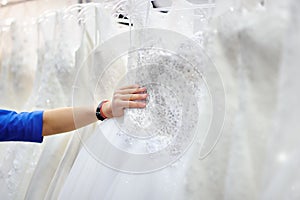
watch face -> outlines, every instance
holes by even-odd
[[[223,123],[224,112],[222,112],[224,100],[222,82],[213,64],[201,47],[192,40],[182,35],[172,31],[156,29],[143,29],[121,34],[115,37],[96,48],[86,60],[79,72],[76,80],[73,100],[75,108],[84,105],[92,107],[94,103],[93,99],[104,99],[112,97],[114,90],[127,85],[136,84],[147,88],[146,108],[140,109],[124,109],[124,116],[106,120],[98,125],[93,129],[80,129],[79,134],[84,147],[96,160],[110,168],[127,173],[147,173],[162,169],[179,160],[189,149],[195,143],[200,151],[207,138],[209,142],[205,148],[210,149],[219,136]],[[81,124],[75,110],[75,123]],[[83,138],[84,132],[90,132],[88,138]],[[215,115],[216,110],[221,111]],[[214,125],[214,129],[209,128]]]

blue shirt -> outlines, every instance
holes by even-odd
[[[17,141],[36,142],[41,143],[43,140],[42,132],[43,122],[43,111],[26,112],[18,113],[17,113],[13,111],[5,110],[1,110],[0,108],[0,141]]]

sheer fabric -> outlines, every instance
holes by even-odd
[[[133,25],[132,29],[143,29],[147,27],[169,29],[185,35],[199,44],[208,52],[222,77],[226,93],[226,118],[221,139],[212,152],[204,159],[199,159],[201,142],[196,141],[180,160],[165,168],[152,173],[136,174],[124,173],[109,167],[90,152],[86,145],[94,146],[97,151],[103,135],[119,148],[124,148],[129,152],[141,151],[141,146],[119,135],[115,120],[108,120],[103,123],[97,123],[73,133],[47,138],[42,145],[12,143],[0,145],[0,199],[64,199],[68,198],[109,199],[299,199],[298,154],[299,140],[297,136],[298,124],[298,93],[299,87],[297,62],[299,49],[299,4],[296,0],[282,1],[254,1],[250,0],[232,1],[216,1],[216,12],[212,13],[212,9],[195,9],[193,1],[175,0],[168,13],[161,13],[142,2],[133,9],[123,9],[123,5],[133,5],[140,1],[132,1],[128,4],[117,1],[119,11],[126,11]],[[92,88],[90,81],[100,79],[95,75],[89,77],[89,70],[95,71],[101,67],[94,64],[90,53],[101,43],[110,39],[113,35],[129,28],[115,29],[115,21],[107,17],[106,10],[114,12],[112,5],[104,7],[91,4],[82,6],[75,6],[62,12],[49,12],[39,18],[36,24],[23,26],[15,22],[7,26],[1,26],[0,37],[0,104],[2,108],[24,109],[51,108],[72,105],[72,92],[83,85],[74,85],[72,78],[82,66],[85,70],[81,77],[87,89]],[[89,98],[93,104],[103,97],[110,98],[119,81],[131,68],[135,62],[141,64],[154,60],[162,63],[173,60],[162,53],[151,53],[144,51],[130,57],[124,56],[114,62],[103,77],[104,88],[81,98]],[[198,95],[202,101],[201,108],[203,119],[210,119],[209,104],[205,104],[209,96],[204,86]],[[164,145],[152,142],[147,150],[152,151]],[[102,153],[114,157],[114,152],[102,148]],[[183,46],[180,55],[189,54],[188,46]],[[143,82],[135,73],[131,80]],[[132,162],[126,157],[120,160],[125,164]],[[125,113],[129,117],[139,112]],[[207,16],[213,16],[213,20],[209,20]],[[146,76],[151,71],[144,70]],[[37,40],[32,35],[39,35]]]
[[[97,141],[101,141],[101,134],[105,135],[109,141],[118,147],[132,153],[143,152],[143,145],[140,143],[120,132],[117,123],[113,118],[99,125],[91,136],[85,140],[83,139],[84,148],[81,149],[62,190],[59,199],[73,198],[77,197],[81,198],[88,197],[92,199],[100,198],[103,199],[118,199],[122,198],[127,199],[184,199],[187,195],[185,188],[187,184],[184,180],[191,159],[199,153],[199,149],[196,146],[200,144],[200,140],[194,144],[180,161],[175,162],[174,164],[163,169],[149,173],[142,173],[138,175],[118,172],[118,169],[112,169],[118,165],[111,167],[92,153],[101,151],[109,157],[118,156],[109,151],[106,152]],[[193,70],[179,60],[173,59],[171,55],[161,52],[153,50],[139,52],[133,55],[129,55],[127,73],[130,73],[136,67],[139,72],[134,72],[133,76],[127,74],[125,80],[131,80],[128,82],[140,82],[143,86],[143,83],[156,81],[160,82],[162,78],[168,80],[168,76],[163,77],[163,74],[172,74],[173,72],[159,68],[160,72],[155,71],[154,65],[144,71],[136,66],[140,66],[157,62],[161,65],[168,65],[172,68],[186,74],[186,78],[190,78],[191,82],[195,81],[192,77],[192,71],[189,75],[189,70]],[[137,126],[143,126],[143,121],[148,122],[138,117],[138,115],[144,115],[138,111],[131,113],[129,111],[125,115],[124,119],[125,133],[127,130],[129,134],[136,135],[141,134],[142,129],[137,127],[135,128],[130,126],[130,116],[136,119]],[[209,115],[209,111],[203,108],[210,109],[208,104],[204,100],[208,94],[204,85],[199,84],[197,79],[195,91],[199,88],[202,94],[198,94],[202,99],[200,104],[202,108],[201,112],[205,116]],[[163,144],[149,141],[146,151],[157,151]],[[182,13],[174,19],[175,14],[167,16],[167,23],[172,20],[176,21],[183,15]],[[160,126],[164,123],[164,117],[156,119],[159,127]],[[151,92],[152,87],[150,83],[149,91],[154,99],[158,90]],[[119,162],[120,168],[128,158],[115,157],[121,159]],[[176,104],[170,104],[171,112],[176,113]],[[146,24],[137,23],[138,28],[143,28]],[[193,33],[193,26],[189,26],[190,34]],[[158,102],[154,104],[159,108],[162,102]],[[136,15],[132,13],[134,25]],[[189,49],[182,47],[181,53]],[[120,79],[115,73],[113,79]],[[115,88],[116,82],[109,87]],[[175,147],[173,153],[180,150]],[[144,163],[135,163],[142,167]],[[152,15],[150,13],[149,18],[150,24]],[[85,182],[85,187],[82,186],[81,182]],[[157,110],[157,115],[163,111]],[[168,27],[175,27],[168,23]],[[178,88],[183,88],[177,83]],[[188,123],[193,124],[192,119]],[[167,127],[173,127],[170,123]],[[152,72],[155,76],[150,76]],[[131,59],[139,59],[137,61]],[[159,125],[161,119],[162,124]],[[189,31],[185,28],[184,31]],[[135,129],[140,132],[135,132]],[[108,84],[104,81],[106,86]],[[189,52],[184,53],[189,54]]]

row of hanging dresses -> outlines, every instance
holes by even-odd
[[[268,165],[265,163],[268,140],[274,136],[272,128],[277,102],[276,102],[278,82],[278,77],[282,52],[282,40],[284,32],[286,29],[287,20],[284,13],[288,10],[283,9],[274,3],[270,3],[263,6],[260,3],[252,4],[246,1],[240,1],[241,5],[233,5],[232,9],[226,12],[217,19],[218,34],[216,38],[217,50],[219,57],[217,66],[228,66],[232,74],[232,80],[227,80],[223,82],[229,83],[233,80],[232,87],[228,87],[228,102],[236,102],[233,109],[229,110],[235,115],[228,117],[232,124],[230,128],[229,148],[227,156],[227,167],[225,171],[223,197],[230,199],[258,199],[263,198],[262,182],[264,174],[264,168]],[[235,101],[230,100],[235,97]]]
[[[287,28],[284,33],[283,44],[283,54],[280,66],[279,82],[278,83],[277,107],[275,112],[274,123],[271,130],[274,134],[273,136],[268,139],[266,155],[267,160],[264,169],[264,176],[262,182],[262,198],[267,199],[300,199],[300,189],[299,191],[300,181],[299,175],[297,172],[300,166],[299,159],[299,125],[298,121],[299,117],[299,106],[297,105],[299,101],[299,80],[297,77],[299,74],[299,54],[300,42],[298,36],[300,32],[300,21],[299,10],[300,6],[299,1],[294,0],[287,2],[276,2],[279,3],[290,12],[286,13],[288,18]]]
[[[218,32],[215,36],[214,53],[213,59],[222,75],[227,94],[226,99],[228,110],[222,138],[211,156],[201,162],[198,171],[209,162],[215,162],[221,158],[225,164],[223,169],[214,165],[206,165],[215,171],[209,170],[205,171],[213,173],[219,178],[206,181],[198,180],[202,187],[194,188],[194,197],[218,199],[297,199],[298,193],[295,189],[297,180],[289,178],[289,170],[283,170],[288,165],[297,166],[296,162],[288,162],[289,159],[296,160],[293,147],[289,150],[280,146],[282,138],[286,138],[287,144],[293,144],[290,139],[294,137],[293,131],[278,131],[278,127],[282,126],[275,119],[280,115],[277,109],[289,109],[286,107],[282,108],[282,103],[279,97],[282,91],[278,93],[279,84],[285,92],[288,88],[284,89],[280,80],[282,75],[286,78],[290,64],[282,64],[282,60],[290,50],[284,48],[285,38],[296,32],[293,28],[287,29],[288,24],[293,24],[289,15],[297,10],[294,1],[284,2],[267,2],[264,7],[260,3],[254,4],[242,0],[239,5],[232,4],[232,9],[227,9],[214,21]],[[293,38],[294,49],[298,40]],[[281,169],[281,175],[277,176],[277,169]],[[283,191],[280,183],[287,185]],[[193,177],[188,180],[195,180]],[[212,191],[219,191],[217,194]],[[283,73],[283,69],[288,70]],[[194,172],[190,174],[195,176]],[[222,6],[221,2],[218,6]]]
[[[41,110],[68,106],[72,106],[72,93],[74,78],[84,59],[97,44],[106,37],[114,35],[114,30],[110,28],[113,24],[105,14],[105,10],[99,5],[91,4],[87,5],[75,5],[65,10],[45,12],[35,23],[23,25],[14,22],[6,29],[1,29],[1,55],[5,59],[1,59],[1,74],[3,83],[1,92],[6,98],[2,98],[1,107],[22,111]],[[72,132],[65,134],[45,137],[43,144],[13,143],[1,143],[1,150],[1,185],[1,198],[6,199],[53,199],[56,195],[55,191],[59,189],[58,185],[63,183],[81,145],[76,135]],[[37,184],[41,186],[39,190],[35,189]]]
[[[211,20],[207,21],[213,9],[196,9],[195,4],[182,0],[176,0],[167,14],[155,11],[146,1],[118,1],[121,9],[134,25],[131,32],[113,37],[118,31],[107,26],[114,24],[101,6],[73,6],[63,12],[50,12],[40,17],[37,23],[20,27],[19,23],[1,26],[0,58],[0,91],[6,98],[0,98],[2,107],[24,110],[51,108],[65,106],[94,106],[102,98],[111,98],[114,89],[125,83],[137,82],[148,86],[150,97],[148,104],[151,109],[126,111],[124,119],[113,119],[100,122],[69,134],[44,138],[44,144],[2,143],[0,147],[0,199],[195,199],[299,199],[299,179],[297,175],[299,149],[297,133],[298,125],[297,93],[299,89],[297,64],[299,43],[299,4],[296,0],[282,1],[217,1],[215,14]],[[169,35],[160,41],[155,37],[156,31],[146,29],[147,27],[168,29],[180,33],[186,38],[191,38],[207,52],[221,75],[226,93],[226,117],[220,140],[217,134],[210,134],[204,139],[206,127],[216,113],[212,112],[212,99],[204,82],[209,62],[199,63],[199,70],[193,70],[188,63],[198,62],[197,56],[187,41],[178,47],[174,41],[173,51],[165,52],[171,39],[179,35],[166,31]],[[196,108],[190,103],[189,114],[202,123],[196,125],[203,128],[184,152],[178,139],[175,146],[170,142],[178,132],[182,133],[180,139],[191,138],[188,131],[177,129],[178,125],[193,125],[193,118],[180,124],[182,113],[182,102],[192,102],[194,97],[183,90],[182,95],[175,96],[185,83],[195,89],[191,93],[201,100],[197,102],[198,115],[194,115],[190,108]],[[171,131],[157,129],[158,137],[151,136],[148,127],[172,127]],[[171,83],[167,89],[151,83]],[[21,72],[29,75],[17,82]],[[163,149],[170,149],[168,153],[154,154]],[[21,51],[19,45],[31,51]],[[179,81],[182,76],[191,81]],[[159,74],[170,74],[174,79],[170,81],[170,76]],[[144,162],[137,162],[140,155]],[[70,76],[76,76],[75,80],[69,80]],[[39,37],[26,37],[33,34]],[[34,78],[30,70],[35,71]],[[153,33],[153,38],[146,33]],[[206,57],[199,56],[200,61]],[[172,156],[177,159],[169,161]],[[188,101],[185,96],[192,97]],[[176,122],[169,125],[170,120]],[[18,98],[24,101],[14,101]],[[216,146],[213,141],[219,141]],[[159,89],[166,89],[159,93]]]
[[[71,97],[73,78],[76,71],[75,64],[75,52],[78,47],[74,47],[80,40],[81,29],[78,24],[78,13],[64,12],[58,11],[56,12],[48,12],[32,23],[31,22],[22,24],[14,21],[9,23],[6,27],[1,28],[1,57],[1,66],[5,66],[1,72],[2,80],[2,85],[1,95],[5,98],[1,98],[1,107],[18,111],[27,111],[39,109],[47,109],[67,106],[71,106]],[[13,143],[1,143],[1,158],[3,165],[1,168],[1,198],[6,199],[24,199],[27,191],[31,192],[28,188],[32,176],[38,179],[44,186],[40,191],[34,190],[37,193],[44,193],[55,171],[62,156],[71,134],[66,134],[59,136],[47,137],[41,145],[35,144]],[[45,175],[41,180],[40,171]]]
[[[3,89],[1,92],[1,107],[4,108],[17,110],[21,110],[26,103],[26,101],[29,97],[31,92],[34,80],[34,73],[36,65],[35,60],[36,62],[35,45],[37,44],[34,35],[34,24],[19,24],[13,21],[8,23],[8,25],[2,29],[1,39],[2,49],[1,55],[2,53],[1,65],[3,70],[1,70],[2,81],[1,85]],[[1,197],[8,199],[9,198],[14,195],[18,188],[19,184],[22,180],[18,178],[18,175],[22,174],[27,166],[23,163],[29,163],[23,155],[22,151],[18,151],[16,143],[3,143],[1,146]]]
[[[65,29],[60,32],[66,35],[61,39],[65,41],[59,43],[62,51],[63,50],[71,51],[72,61],[71,69],[66,66],[57,65],[59,72],[55,75],[61,78],[61,84],[64,85],[65,93],[70,98],[72,98],[74,88],[78,87],[74,83],[74,77],[77,77],[79,69],[86,66],[90,69],[91,63],[85,63],[86,58],[95,47],[96,46],[107,38],[112,36],[115,34],[112,22],[101,5],[97,4],[88,4],[83,7],[79,6],[70,7],[68,11],[73,16],[64,16],[61,27]],[[73,132],[65,147],[56,143],[63,141],[56,136],[55,141],[51,141],[48,148],[44,149],[43,153],[35,170],[34,176],[31,180],[31,183],[27,190],[26,198],[31,199],[56,199],[65,180],[81,147],[80,137],[78,137],[76,132]],[[76,27],[79,27],[77,38],[70,38],[69,36],[73,34]],[[44,170],[47,166],[47,177],[43,179],[40,179],[40,175]],[[36,192],[36,184],[45,185],[44,190]],[[63,59],[58,63],[63,63],[65,54],[58,54],[54,57]],[[91,81],[93,75],[88,74],[91,76],[83,76],[86,83]],[[86,131],[81,137],[87,137],[90,131]],[[88,130],[93,128],[93,124],[86,129]],[[66,80],[70,80],[70,84],[66,85]],[[74,101],[74,99],[69,99],[69,102]],[[53,164],[53,158],[57,162]],[[53,167],[49,170],[49,165]],[[73,41],[79,41],[76,43]],[[84,98],[88,98],[86,95]]]
[[[264,199],[263,181],[265,169],[269,164],[265,163],[268,139],[274,137],[272,128],[276,105],[277,87],[282,49],[282,39],[286,26],[287,19],[284,13],[288,11],[275,3],[262,6],[261,2],[240,1],[229,9],[227,3],[217,3],[218,12],[214,18],[212,25],[214,30],[212,35],[213,41],[212,57],[222,77],[226,93],[226,118],[221,139],[211,155],[203,160],[196,160],[188,172],[189,191],[192,199]]]
[[[38,22],[38,29],[40,46],[39,51],[39,61],[41,68],[41,74],[35,76],[39,77],[37,87],[32,96],[34,102],[41,102],[43,105],[39,108],[55,108],[67,106],[71,106],[71,90],[73,82],[72,78],[76,73],[75,52],[79,46],[81,30],[77,22],[77,9],[73,12],[68,10],[64,12],[59,11],[46,13]],[[26,199],[43,199],[53,181],[53,178],[57,170],[62,158],[74,132],[45,138],[42,149],[34,149],[35,152],[39,152],[39,158],[36,160],[36,164],[30,175],[31,176],[25,186],[24,194]],[[36,191],[36,185],[41,185],[40,189]],[[41,174],[43,174],[43,178],[41,178]]]
[[[0,195],[9,195],[5,198],[24,198],[24,194],[26,193],[28,182],[38,160],[42,145],[31,144],[23,143],[11,143],[6,145],[8,145],[6,154],[11,160],[5,163],[7,167],[8,165],[10,172],[4,171],[5,174],[9,174],[9,176],[0,181],[6,181],[3,184],[3,191]],[[48,99],[42,99],[45,95],[45,98],[51,96],[50,99],[53,100],[50,92],[54,94],[53,90],[46,88],[45,84],[49,84],[50,78],[46,76],[46,72],[42,75],[43,70],[43,65],[42,57],[39,57],[39,66],[36,71],[37,72],[35,88],[33,88],[33,96],[29,97],[28,101],[25,106],[28,110],[37,108],[44,109],[44,106],[52,108],[46,103],[51,101]],[[51,72],[52,70],[48,73],[53,76],[53,80],[50,84],[54,83],[52,87],[56,89],[57,83],[54,81],[57,81]],[[12,186],[8,187],[4,187],[7,186],[6,182],[11,183]],[[52,68],[45,66],[45,72]],[[54,101],[54,105],[57,105],[58,103]],[[44,85],[42,81],[39,80],[43,78]],[[60,92],[56,94],[63,94]],[[12,68],[15,66],[9,66]],[[13,56],[15,57],[16,52]],[[32,44],[36,44],[36,42]],[[31,85],[27,85],[28,87]],[[39,94],[40,96],[36,95]],[[47,62],[49,61],[45,60]]]

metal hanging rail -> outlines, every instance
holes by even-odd
[[[37,1],[35,0],[19,0],[17,1],[8,1],[4,2],[6,1],[1,1],[0,6],[0,8],[12,6],[17,5],[23,3],[34,1]]]

